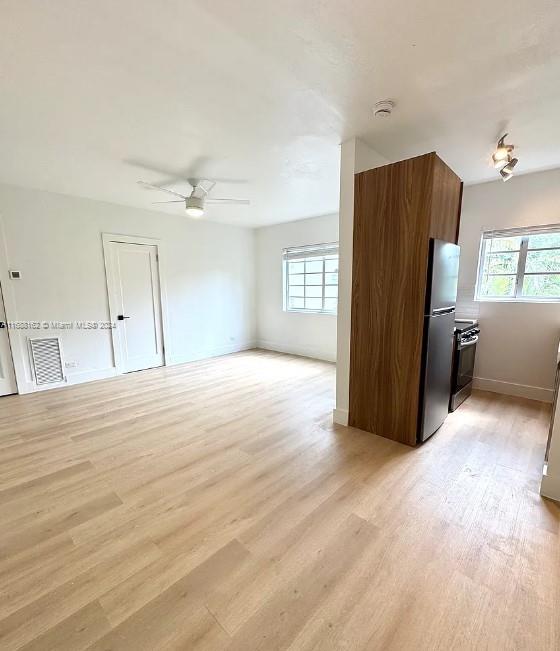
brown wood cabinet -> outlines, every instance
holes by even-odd
[[[456,243],[458,235],[462,187],[460,179],[434,152],[425,155],[360,173],[355,176],[351,340],[349,425],[410,445],[416,445],[420,392],[424,304],[426,290],[429,241],[432,237]]]

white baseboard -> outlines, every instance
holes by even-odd
[[[512,396],[523,397],[539,401],[551,403],[553,398],[553,390],[544,388],[484,378],[475,377],[473,380],[473,388],[499,393]]]
[[[560,476],[552,476],[547,474],[547,467],[545,466],[543,473],[541,484],[540,493],[543,496],[560,502]]]
[[[46,385],[37,385],[33,382],[27,380],[23,383],[18,383],[18,394],[24,394],[53,389],[57,389],[73,385],[110,378],[118,375],[116,368],[99,369],[71,373],[67,373],[65,381]],[[256,348],[256,342],[246,342],[242,344],[235,344],[197,351],[188,355],[170,355],[166,356],[166,366],[168,366],[215,357],[245,350]]]
[[[23,382],[18,382],[18,394],[23,395],[41,391],[62,388],[67,386],[67,382],[59,382],[51,384],[43,385],[35,385],[35,383],[31,381],[26,380]]]
[[[257,340],[257,347],[261,349],[290,354],[331,362],[336,362],[336,352],[310,346],[289,345],[263,340]]]
[[[333,422],[337,424],[346,426],[348,425],[349,411],[345,409],[338,409],[334,408],[333,411]]]
[[[257,346],[256,342],[250,341],[251,342],[238,343],[191,352],[187,354],[166,354],[166,366],[170,366],[180,364],[207,359],[220,356],[252,349],[256,348]]]
[[[18,393],[22,395],[25,394],[63,388],[69,386],[83,383],[111,378],[116,376],[117,372],[115,367],[103,369],[96,369],[67,374],[65,381],[51,384],[41,385],[37,385],[32,381],[27,380],[23,383],[18,383]]]
[[[116,368],[112,367],[113,368],[101,369],[97,369],[69,374],[67,374],[67,379],[66,384],[71,385],[111,378],[116,376],[117,374]]]

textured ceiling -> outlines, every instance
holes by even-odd
[[[96,0],[0,1],[0,137],[2,144],[0,181],[150,209],[160,197],[135,185],[138,178],[184,190],[180,177],[220,178],[215,195],[251,198],[251,206],[211,206],[206,218],[241,225],[276,223],[338,210],[339,142],[358,135],[390,160],[436,150],[467,183],[497,178],[488,161],[496,137],[507,128],[520,159],[519,173],[560,166],[560,4],[546,0],[500,3],[429,0],[286,1],[208,0],[193,3],[183,0]],[[375,121],[371,109],[375,101],[389,97],[398,103],[392,118]],[[182,213],[180,204],[162,209]]]

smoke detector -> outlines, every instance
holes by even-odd
[[[375,117],[388,117],[391,115],[392,111],[395,106],[395,102],[391,100],[381,100],[383,101],[378,101],[375,105],[374,109],[374,113]]]

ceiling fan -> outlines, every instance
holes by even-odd
[[[140,186],[150,189],[162,191],[177,197],[173,200],[153,202],[154,204],[169,203],[184,203],[186,211],[188,215],[195,218],[202,217],[204,213],[204,208],[206,204],[218,204],[222,205],[226,204],[249,205],[250,201],[246,199],[224,198],[219,198],[207,197],[216,184],[216,182],[208,179],[201,179],[188,183],[192,188],[190,195],[184,195],[174,190],[152,184],[141,180],[137,182]]]

